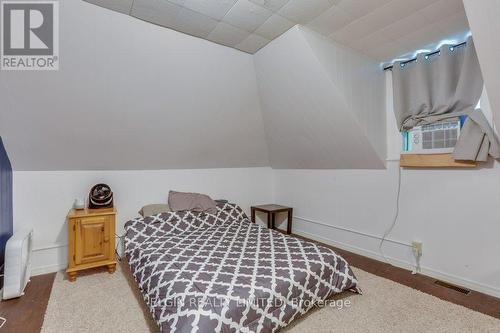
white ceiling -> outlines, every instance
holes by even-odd
[[[85,0],[92,3],[124,13],[129,14],[140,19],[241,50],[252,54],[296,24],[302,24],[322,34],[362,52],[375,59],[385,61],[408,54],[419,49],[432,48],[443,39],[462,38],[469,30],[462,0]]]

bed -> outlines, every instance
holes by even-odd
[[[275,332],[311,309],[317,303],[328,299],[334,294],[345,291],[360,292],[357,280],[347,262],[333,250],[251,223],[240,207],[230,203],[218,203],[216,213],[182,212],[169,212],[143,218],[137,218],[125,223],[125,252],[133,276],[161,332]]]

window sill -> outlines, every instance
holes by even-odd
[[[473,168],[477,166],[477,163],[473,161],[459,161],[453,159],[452,154],[448,153],[449,154],[401,154],[400,159],[400,167],[419,168]]]

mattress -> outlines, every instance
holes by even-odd
[[[317,303],[328,299],[334,294],[348,290],[359,293],[357,280],[347,262],[331,249],[251,223],[240,207],[230,203],[217,205],[217,212],[213,214],[190,212],[168,212],[144,218],[137,218],[126,223],[125,252],[131,271],[152,314],[162,332],[275,332],[314,307]]]

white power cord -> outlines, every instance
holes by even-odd
[[[398,184],[397,191],[396,204],[396,208],[393,220],[391,226],[387,229],[382,238],[379,245],[379,251],[382,256],[386,262],[392,265],[389,260],[385,255],[383,251],[383,244],[396,225],[399,216],[400,204],[401,181],[401,167],[402,166],[398,165]]]

